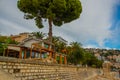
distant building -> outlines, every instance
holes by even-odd
[[[61,37],[59,35],[58,39],[63,42],[63,43],[68,44],[68,41],[67,41]]]
[[[95,56],[95,58],[96,56],[98,60],[102,60],[102,59],[99,53],[94,54]]]
[[[18,35],[12,35],[10,36],[12,40],[15,40],[17,42],[21,42],[25,39],[29,37],[31,34],[29,33],[21,33]]]
[[[116,59],[116,62],[120,63],[120,54],[119,54]]]

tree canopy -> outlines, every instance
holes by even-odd
[[[7,49],[8,44],[17,44],[19,43],[13,40],[9,37],[5,36],[1,36],[0,34],[0,56],[4,54],[5,52],[6,47]]]
[[[98,68],[102,67],[102,63],[104,63],[102,61],[97,59],[92,53],[85,51],[82,47],[80,43],[76,42],[72,42],[71,41],[70,46],[67,47],[67,53],[68,51],[67,58],[68,63],[75,64],[75,65],[79,64],[86,65],[93,67],[97,67]]]
[[[79,64],[82,62],[84,55],[83,57],[84,53],[84,52],[81,47],[81,44],[77,42],[71,42],[70,45],[67,50],[68,52],[67,58],[68,62],[68,63]]]
[[[52,37],[52,23],[56,26],[60,26],[65,23],[68,23],[78,18],[79,18],[80,14],[81,14],[82,10],[81,2],[78,0],[18,0],[18,4],[17,2],[18,7],[21,11],[25,13],[24,18],[27,19],[34,19],[36,24],[38,28],[42,28],[44,27],[42,22],[44,18],[46,22],[47,18],[48,19],[49,27],[49,37],[53,38]]]
[[[32,32],[32,33],[35,37],[39,39],[43,39],[46,35],[45,33],[38,31],[40,32]]]
[[[59,37],[55,36],[54,35],[52,41],[53,39],[52,43],[53,42],[55,46],[55,50],[58,52],[62,52],[65,48],[66,49],[67,44],[60,40],[59,41]]]

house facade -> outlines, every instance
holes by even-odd
[[[29,37],[27,38],[26,38],[21,41],[19,39],[20,43],[17,45],[8,45],[8,47],[6,51],[6,54],[5,55],[9,57],[13,57],[23,59],[36,59],[41,60],[45,62],[51,61],[52,62],[62,64],[67,64],[66,54],[64,53],[57,53],[55,50],[54,44],[49,42],[50,41],[39,39],[37,39],[33,37]]]

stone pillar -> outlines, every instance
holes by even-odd
[[[107,62],[103,63],[103,71],[104,77],[110,78],[110,62]]]

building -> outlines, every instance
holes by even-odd
[[[12,40],[15,40],[17,42],[22,42],[24,39],[29,38],[30,34],[31,33],[21,33],[18,35],[12,35],[10,36]]]
[[[22,34],[22,37],[20,36],[20,40],[17,39],[19,39],[18,37],[13,39],[17,40],[15,41],[19,40],[17,41],[21,42],[17,45],[9,45],[6,51],[6,52],[5,56],[18,58],[23,59],[30,59],[28,58],[32,59],[36,59],[41,60],[45,62],[51,62],[49,61],[54,62],[56,62],[62,64],[67,64],[66,54],[57,53],[55,50],[54,44],[49,42],[50,41],[39,39],[37,39],[33,37],[27,37],[27,36],[26,34]]]
[[[66,40],[59,36],[58,38],[59,40],[60,41],[66,44],[68,44],[68,42]]]

